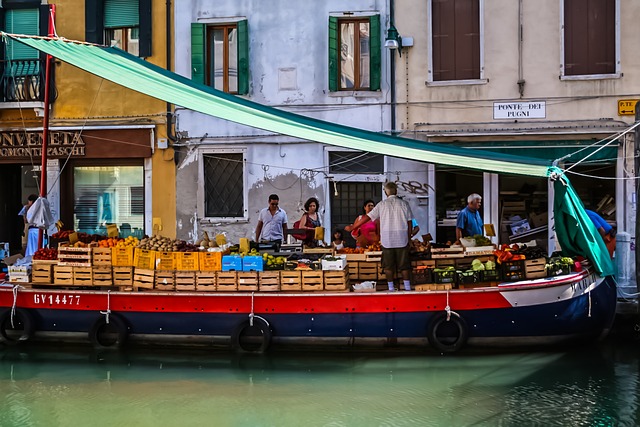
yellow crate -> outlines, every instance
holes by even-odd
[[[237,291],[238,284],[237,279],[237,272],[233,271],[224,272],[220,271],[216,273],[217,275],[217,291]]]
[[[113,282],[114,286],[127,287],[132,286],[133,282],[133,267],[129,266],[112,266],[113,274]]]
[[[155,271],[150,269],[135,268],[133,278],[133,288],[136,292],[141,289],[153,289],[154,283]]]
[[[196,271],[175,271],[175,287],[177,291],[196,291]]]
[[[324,289],[328,291],[344,291],[349,289],[350,285],[349,273],[345,270],[340,271],[324,271]]]
[[[204,291],[202,292],[217,291],[217,276],[216,272],[210,271],[200,271],[196,273],[196,291]]]
[[[155,262],[155,270],[163,270],[168,271],[176,269],[176,253],[172,252],[164,252],[156,251]]]
[[[200,252],[199,257],[200,271],[221,271],[221,266],[222,252],[218,251],[214,252]]]
[[[107,266],[93,266],[93,282],[94,286],[113,286],[113,275],[111,265]]]
[[[142,269],[146,269],[151,270],[155,269],[155,258],[156,252],[152,250],[147,250],[139,248],[135,248],[134,255],[134,267]]]
[[[199,270],[199,252],[177,252],[176,254],[177,270],[184,271],[195,271]]]
[[[112,254],[112,265],[120,267],[133,267],[133,258],[134,248],[130,246],[126,246],[124,247],[115,247],[111,248]]]
[[[251,272],[237,272],[238,291],[246,291],[250,292],[259,290],[258,272],[253,271]]]
[[[112,253],[111,248],[103,248],[97,247],[92,249],[92,266],[105,266],[112,267]]]
[[[155,275],[155,286],[154,286],[156,290],[171,291],[175,290],[175,272],[172,270],[156,270]]]
[[[259,281],[259,291],[263,292],[272,291],[280,291],[280,271],[264,271],[259,273],[258,279]]]
[[[324,289],[324,280],[323,271],[302,271],[301,279],[302,281],[302,291],[320,291]]]
[[[302,291],[301,271],[285,271],[280,271],[280,286],[282,291]]]

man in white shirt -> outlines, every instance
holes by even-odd
[[[411,265],[409,257],[409,243],[411,236],[413,215],[409,203],[397,197],[397,185],[392,182],[387,182],[384,187],[387,198],[375,206],[372,211],[358,219],[355,223],[344,228],[347,232],[359,227],[370,220],[380,220],[380,239],[382,247],[382,264],[390,291],[394,291],[394,277],[396,269],[402,273],[404,287],[406,291],[411,291],[410,280]]]
[[[264,241],[279,244],[280,246],[287,231],[287,223],[288,219],[285,211],[279,207],[279,197],[275,194],[271,194],[269,197],[269,207],[262,209],[259,214],[259,218],[255,233],[256,233],[256,242]]]

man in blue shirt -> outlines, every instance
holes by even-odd
[[[585,211],[593,223],[595,227],[603,239],[611,257],[613,257],[613,253],[615,249],[616,244],[615,229],[603,219],[600,215],[593,211],[584,209]]]
[[[470,194],[467,199],[468,205],[458,214],[456,228],[456,238],[458,243],[462,237],[470,237],[476,235],[483,235],[483,221],[479,213],[481,205],[482,198],[478,193]]]
[[[259,214],[259,218],[255,233],[257,242],[263,241],[281,244],[287,232],[287,223],[288,219],[285,211],[279,207],[279,197],[275,194],[271,194],[269,197],[269,207],[262,209]]]

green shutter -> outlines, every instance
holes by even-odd
[[[105,0],[104,7],[104,28],[134,27],[139,25],[139,0]]]
[[[329,18],[329,89],[332,93],[338,90],[338,18],[331,16]]]
[[[328,40],[329,48],[329,71],[328,69],[329,77],[329,91],[338,91],[338,63],[339,59],[338,50],[338,44],[337,40],[338,36],[338,19],[335,17],[329,17],[329,42]]]
[[[249,51],[248,28],[248,20],[242,20],[237,22],[237,31],[238,37],[237,42],[238,76],[238,95],[244,95],[249,93]]]
[[[206,28],[204,24],[192,23],[191,26],[191,79],[196,83],[205,84],[205,32]]]
[[[381,74],[381,40],[380,15],[374,15],[370,17],[370,91],[376,91],[380,90]]]
[[[4,28],[6,32],[15,34],[36,35],[40,35],[39,22],[39,9],[16,9],[6,10]],[[19,42],[12,40],[8,40],[6,45],[7,53],[7,59],[38,59],[39,55],[38,51]]]

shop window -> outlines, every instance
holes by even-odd
[[[204,179],[204,217],[241,218],[245,217],[244,155],[243,153],[214,153],[202,155]]]
[[[144,57],[152,56],[151,43],[151,0],[87,0],[85,6],[86,31],[85,35],[86,41],[101,44],[108,44],[119,48],[137,56]]]
[[[351,18],[345,19],[334,17],[329,17],[329,91],[350,90],[359,90],[376,91],[380,89],[381,62],[380,15],[374,15],[366,18]]]
[[[467,197],[473,193],[477,193],[484,197],[482,193],[483,185],[483,176],[482,172],[445,167],[438,165],[436,169],[436,214],[437,224],[435,237],[437,241],[443,243],[456,241],[456,227],[457,215],[467,204]],[[483,198],[483,203],[487,203],[486,198]],[[484,211],[481,211],[481,217]]]
[[[191,25],[192,69],[192,80],[224,92],[243,95],[248,93],[249,85],[248,60],[248,31],[247,20],[242,20],[235,23],[216,25],[210,25],[194,23]]]
[[[564,0],[563,6],[564,66],[564,76],[609,75],[616,73],[617,56],[616,45],[616,16],[618,5],[618,0]]]
[[[144,233],[144,187],[143,183],[144,171],[142,166],[87,166],[83,167],[75,167],[73,176],[75,205],[74,210],[74,230],[92,234],[106,234],[106,224],[115,224],[119,227],[121,237],[133,235],[141,238]]]
[[[482,67],[481,54],[481,13],[483,0],[429,0],[431,12],[430,20],[431,32],[431,64],[428,82],[470,80],[477,80],[483,78],[481,74]]]

